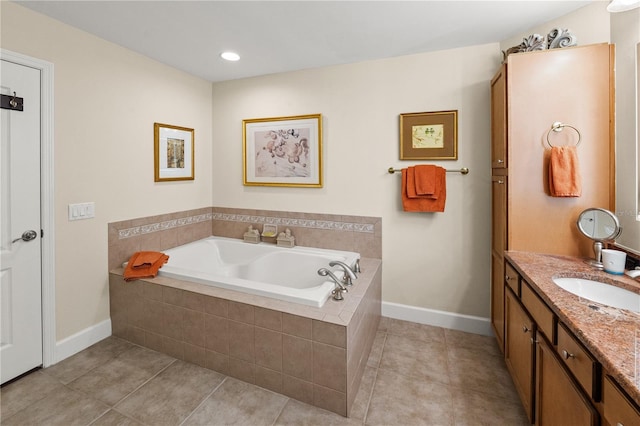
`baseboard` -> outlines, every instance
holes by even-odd
[[[388,302],[382,302],[382,315],[386,317],[446,328],[477,334],[489,336],[494,336],[489,319],[486,318],[430,309]]]
[[[56,343],[55,356],[55,363],[59,362],[77,353],[102,340],[108,337],[112,334],[111,321],[112,320],[108,319],[85,329]]]

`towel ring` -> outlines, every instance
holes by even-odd
[[[555,132],[560,132],[566,127],[573,129],[578,135],[578,141],[575,145],[576,147],[580,144],[581,140],[581,134],[578,129],[573,126],[559,122],[554,122],[551,127],[546,136],[547,142],[550,147],[554,147],[553,146],[550,141],[549,137],[552,131]]]

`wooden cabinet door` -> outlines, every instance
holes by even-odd
[[[513,379],[515,387],[519,394],[529,420],[533,421],[533,395],[534,383],[533,378],[535,349],[534,344],[535,326],[533,321],[524,309],[511,290],[507,289],[505,293],[505,361]]]
[[[507,246],[507,176],[498,176],[494,175],[492,178],[492,249],[498,256],[503,256]],[[501,276],[503,275],[501,271]]]
[[[497,168],[502,169],[507,168],[507,102],[506,73],[507,69],[506,64],[501,67],[492,80],[491,85],[491,154],[492,168]]]
[[[535,396],[536,400],[535,425],[574,425],[595,426],[599,424],[599,417],[597,412],[572,379],[556,356],[554,351],[541,334],[537,332],[536,371],[536,387]]]
[[[492,268],[491,291],[491,324],[500,348],[504,353],[504,329],[505,325],[504,318],[504,296],[505,292],[504,277],[504,258],[492,252]]]

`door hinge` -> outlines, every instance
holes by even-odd
[[[42,228],[41,230],[41,238],[45,237],[44,236],[44,232]]]

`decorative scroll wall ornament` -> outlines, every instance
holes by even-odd
[[[509,54],[516,53],[525,52],[549,49],[569,47],[577,45],[577,37],[571,33],[570,33],[568,29],[554,28],[546,37],[536,34],[529,35],[528,37],[524,38],[522,43],[516,46],[510,48],[503,52],[503,63]]]
[[[568,29],[554,28],[547,36],[547,43],[548,49],[569,47],[577,45],[577,37],[570,33]]]

